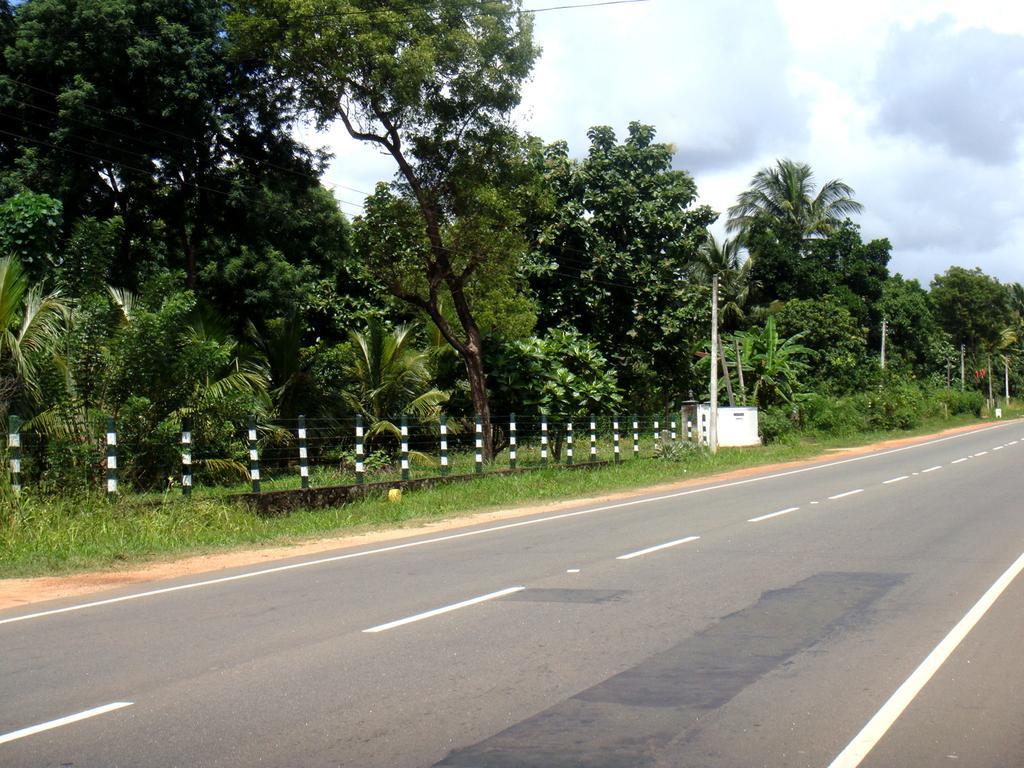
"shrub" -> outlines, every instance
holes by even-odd
[[[870,428],[880,430],[911,429],[922,422],[926,406],[926,397],[919,387],[909,382],[891,381],[876,391],[870,391],[856,397],[863,402]]]
[[[797,423],[793,420],[789,406],[780,406],[761,410],[759,414],[759,431],[762,442],[766,444],[781,441],[797,430]]]
[[[951,389],[941,394],[938,400],[947,406],[949,415],[969,414],[980,418],[985,403],[985,399],[981,392],[973,391],[962,391]]]
[[[868,419],[861,398],[855,396],[831,397],[820,395],[810,395],[801,406],[801,415],[803,423],[809,429],[832,435],[843,436],[854,434],[868,429]]]

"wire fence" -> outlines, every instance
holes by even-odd
[[[17,416],[9,416],[6,449],[10,485],[15,494],[30,488],[44,494],[78,488],[102,489],[112,498],[127,495],[160,498],[174,492],[189,497],[304,489],[576,465],[599,462],[620,463],[658,456],[681,444],[701,442],[695,411],[690,409],[654,415],[585,414],[571,417],[534,412],[491,415],[489,437],[479,416],[443,414],[438,418],[420,419],[406,415],[390,420],[374,420],[358,415],[343,418],[247,419],[239,423],[195,424],[184,418],[179,432],[158,434],[121,431],[115,418],[96,417],[82,421],[76,431],[56,434],[22,424]]]

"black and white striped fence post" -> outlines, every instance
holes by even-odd
[[[540,447],[541,465],[543,467],[547,466],[548,452],[548,426],[546,413],[541,412],[541,435],[540,439],[541,443]]]
[[[589,461],[594,463],[597,459],[597,448],[596,425],[596,419],[594,414],[590,414],[590,450]]]
[[[248,442],[251,484],[253,493],[261,493],[259,461],[259,456],[257,442],[256,420],[254,415],[250,415],[248,422]]]
[[[117,495],[118,489],[117,454],[116,424],[113,417],[108,417],[107,421],[106,440],[106,489],[108,498],[112,498]]]
[[[573,425],[572,421],[569,421],[566,426],[566,460],[567,466],[572,466],[574,462],[573,449]]]
[[[509,446],[509,454],[510,470],[516,470],[517,448],[516,423],[516,414],[511,412],[510,417]]]
[[[355,463],[356,483],[362,485],[365,481],[364,446],[364,431],[363,418],[361,414],[356,414],[355,419]]]
[[[401,443],[401,477],[403,481],[409,480],[409,434],[407,418],[403,413],[400,420]]]
[[[660,439],[661,435],[660,430],[660,424],[658,419],[655,419],[653,423],[654,449],[656,453],[660,446]]]
[[[17,496],[21,491],[21,451],[20,420],[18,416],[11,414],[8,420],[8,445],[10,452],[10,482],[13,493]]]
[[[615,464],[619,464],[621,460],[620,453],[619,421],[617,417],[613,421],[613,440],[614,462]]]
[[[482,420],[480,415],[476,415],[475,420],[475,474],[482,474],[483,470],[483,437]]]
[[[304,415],[298,415],[297,431],[299,459],[300,481],[302,490],[307,490],[309,486],[308,447],[306,420]]]
[[[190,497],[192,490],[193,483],[192,464],[192,423],[190,418],[182,418],[181,445],[180,444],[181,453],[181,472],[182,494],[186,497]]]
[[[441,414],[439,422],[440,436],[440,472],[442,477],[447,476],[449,471],[448,458],[448,439],[447,414]]]
[[[687,418],[686,424],[687,434],[687,439],[690,443],[693,441],[693,423],[691,419]]]
[[[639,458],[639,422],[637,416],[633,415],[632,419],[633,439],[633,452],[634,458]]]
[[[670,423],[670,434],[671,444],[674,448],[677,440],[676,421],[672,420]]]

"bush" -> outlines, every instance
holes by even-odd
[[[819,395],[812,395],[802,404],[801,417],[804,427],[830,435],[843,436],[851,435],[868,429],[868,419],[862,403],[859,397],[831,397]]]
[[[870,391],[857,396],[856,399],[862,402],[866,412],[869,428],[880,430],[911,429],[921,424],[926,408],[926,397],[923,391],[914,383],[891,381],[876,391]]]
[[[951,389],[942,393],[938,398],[938,402],[947,406],[949,415],[969,414],[980,418],[985,403],[985,399],[981,392],[973,391],[962,391]]]
[[[789,406],[780,406],[761,410],[759,414],[759,431],[762,442],[766,444],[781,441],[796,431],[797,423],[793,420]]]

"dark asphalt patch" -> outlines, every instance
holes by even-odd
[[[797,654],[833,634],[867,622],[870,606],[906,577],[900,574],[825,572],[810,577],[790,587],[763,593],[757,604],[727,616],[704,631],[476,745],[455,752],[437,765],[452,768],[641,768],[655,765],[662,748],[678,739],[738,693]],[[673,765],[684,765],[685,756],[673,755]]]

